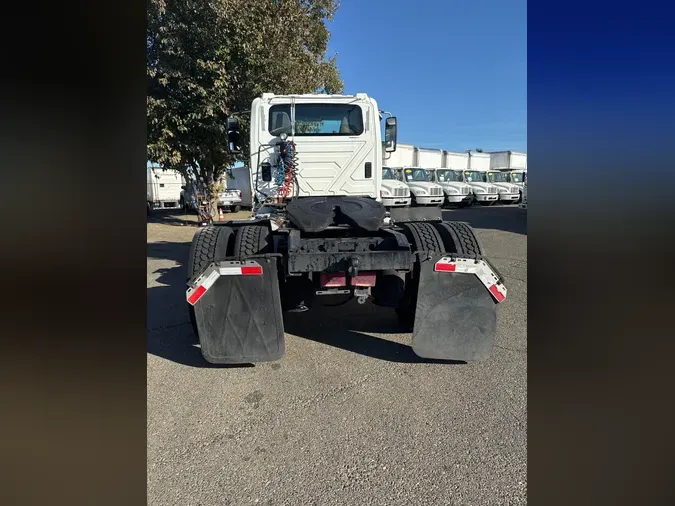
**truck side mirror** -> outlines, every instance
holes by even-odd
[[[227,130],[228,152],[234,154],[241,153],[241,141],[239,129],[239,119],[232,117],[227,119]]]
[[[396,117],[388,117],[385,121],[385,152],[393,152],[396,150],[397,140],[397,121]]]

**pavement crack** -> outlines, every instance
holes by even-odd
[[[527,349],[515,349],[502,346],[498,345],[495,345],[495,347],[505,350],[510,351],[517,353],[525,354],[527,353]]]
[[[146,332],[148,333],[160,330],[162,330],[174,328],[189,324],[192,322],[188,321],[171,325],[156,327],[151,329],[147,329]]]

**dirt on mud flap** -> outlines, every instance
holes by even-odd
[[[419,280],[412,344],[413,351],[420,357],[432,359],[466,361],[486,360],[490,357],[494,343],[497,320],[497,306],[506,296],[506,290],[499,275],[493,267],[483,258],[460,258],[451,255],[431,254],[420,257]]]
[[[277,255],[268,254],[249,257],[242,261],[232,260],[213,263],[196,278],[190,281],[186,296],[188,303],[193,305],[202,354],[208,362],[216,364],[241,363],[253,363],[277,360],[283,356],[285,350],[284,333],[277,269]]]

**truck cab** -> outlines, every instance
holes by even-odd
[[[487,182],[487,171],[471,170],[469,169],[464,171],[463,170],[464,182],[470,186],[474,195],[475,200],[482,205],[490,205],[498,201],[499,195],[497,186]]]
[[[453,169],[443,168],[438,168],[429,170],[431,180],[442,187],[445,194],[445,203],[452,205],[468,205],[473,199],[471,187],[464,182],[462,171]]]
[[[409,206],[411,202],[410,189],[407,185],[396,178],[395,170],[388,167],[383,167],[382,172],[382,183],[381,194],[382,204],[386,207],[394,207]]]
[[[501,171],[491,170],[486,172],[486,182],[494,184],[498,188],[499,201],[505,203],[509,204],[518,202],[520,198],[520,187],[509,182],[510,174]]]
[[[258,208],[267,203],[284,201],[295,197],[310,197],[349,196],[368,197],[381,202],[383,154],[396,150],[395,118],[389,117],[385,119],[385,136],[383,149],[379,110],[376,101],[365,94],[347,95],[279,95],[265,93],[252,102],[250,128],[251,162],[251,186],[255,204]],[[280,167],[281,155],[277,147],[288,139],[292,153],[287,153],[287,165],[292,167],[292,176],[286,177]]]
[[[522,200],[520,204],[519,203],[519,208],[520,208],[526,211],[527,209],[527,172],[524,172],[524,176],[522,192]]]
[[[395,169],[395,173],[398,180],[404,183],[409,187],[412,194],[412,205],[420,205],[441,206],[444,200],[444,192],[441,186],[433,182],[427,169],[419,167],[401,167]]]

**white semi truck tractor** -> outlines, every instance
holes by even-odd
[[[397,151],[397,121],[389,113],[381,120],[376,101],[366,95],[276,95],[266,93],[252,102],[250,121],[250,175],[254,196],[253,217],[249,220],[216,222],[199,230],[193,238],[188,260],[187,305],[203,356],[211,363],[253,363],[280,359],[285,351],[283,311],[305,312],[324,297],[373,303],[396,311],[403,328],[412,331],[412,349],[420,357],[445,360],[478,360],[490,357],[496,331],[497,305],[507,297],[503,279],[485,256],[472,228],[463,222],[442,221],[440,208],[391,208],[388,216],[380,196],[383,170],[381,121],[384,127],[385,152]],[[233,154],[242,153],[239,117],[227,118],[228,148]]]

